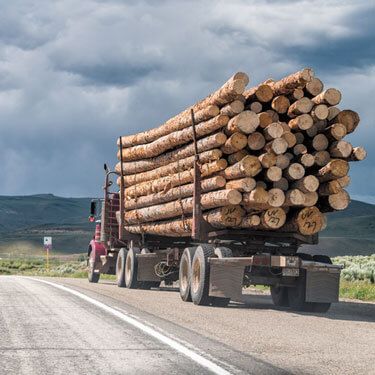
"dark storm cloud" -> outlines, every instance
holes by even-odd
[[[373,149],[375,133],[370,120],[375,117],[372,100],[375,86],[373,5],[366,2],[338,1],[216,1],[172,1],[68,0],[52,2],[48,0],[0,0],[0,153],[1,167],[0,194],[26,194],[48,192],[68,196],[100,195],[103,162],[115,163],[116,139],[119,135],[140,131],[158,125],[216,88],[237,70],[244,70],[250,74],[252,84],[258,83],[271,76],[276,79],[306,65],[312,65],[317,73],[328,85],[342,89],[344,99],[341,108],[350,107],[361,113],[363,123],[359,131],[350,137],[353,142]],[[356,177],[350,191],[354,196],[375,199],[375,160],[371,152],[367,161],[353,167],[352,175]],[[358,177],[365,172],[370,177],[367,184],[361,184]]]

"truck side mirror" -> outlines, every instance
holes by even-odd
[[[90,208],[90,212],[89,221],[92,222],[95,220],[96,212],[96,203],[95,201],[91,201]]]

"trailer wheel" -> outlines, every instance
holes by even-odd
[[[231,257],[233,256],[233,252],[230,248],[222,247],[216,247],[214,250],[215,255],[219,258],[224,258]],[[211,297],[211,305],[217,307],[225,307],[229,304],[230,300],[230,298],[220,297]]]
[[[135,247],[133,247],[128,250],[126,258],[125,269],[125,283],[126,287],[130,289],[134,289],[138,288],[142,285],[141,284],[137,279],[137,273],[138,263],[136,255],[140,253],[140,249]]]
[[[98,283],[98,282],[100,278],[100,273],[95,273],[95,259],[92,255],[93,253],[94,252],[90,251],[88,261],[88,281],[91,283]]]
[[[116,279],[118,287],[124,287],[126,286],[125,279],[125,272],[126,264],[127,252],[128,252],[126,248],[121,248],[118,253],[116,264]]]
[[[198,246],[195,252],[192,264],[191,285],[190,292],[191,290],[191,297],[194,304],[199,305],[208,305],[211,301],[209,295],[209,264],[208,259],[214,256],[214,250],[213,246],[207,244],[203,244]]]
[[[191,290],[191,282],[192,264],[193,258],[197,247],[189,247],[185,248],[181,257],[179,268],[179,290],[181,299],[185,302],[192,302],[190,288]]]
[[[272,300],[275,306],[280,307],[289,307],[288,294],[288,288],[281,286],[274,286],[274,285],[270,287],[270,289]]]

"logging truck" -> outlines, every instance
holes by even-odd
[[[157,288],[162,281],[167,285],[178,282],[181,299],[186,302],[190,301],[198,305],[226,306],[230,301],[243,301],[243,288],[252,285],[265,285],[270,287],[273,303],[280,307],[289,307],[296,311],[327,312],[333,302],[338,302],[339,284],[341,267],[333,264],[328,256],[322,255],[313,256],[297,251],[302,244],[318,244],[318,234],[307,236],[296,232],[268,231],[232,228],[219,230],[211,226],[202,213],[201,200],[201,182],[198,162],[195,166],[192,226],[192,231],[189,236],[183,237],[131,233],[126,230],[123,221],[126,205],[120,197],[120,192],[111,192],[112,180],[118,174],[105,166],[104,198],[92,201],[89,220],[96,223],[95,234],[88,247],[88,281],[97,284],[101,274],[116,275],[117,286],[132,289],[146,289]],[[306,221],[307,225],[314,225],[314,217]],[[270,220],[278,220],[276,212],[274,218],[271,211]]]

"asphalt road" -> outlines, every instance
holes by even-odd
[[[97,284],[90,284],[84,279],[43,279],[39,281],[24,277],[4,276],[0,278],[0,374],[183,374],[226,373],[277,374],[287,373],[304,374],[375,374],[375,303],[342,302],[334,306],[328,314],[303,314],[274,308],[268,295],[248,295],[248,305],[232,304],[226,308],[199,307],[189,303],[183,303],[174,289],[144,291],[118,288],[113,282],[104,280]]]

